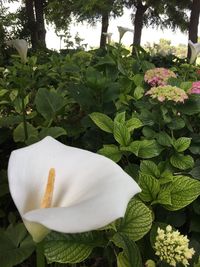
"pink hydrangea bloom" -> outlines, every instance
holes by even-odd
[[[162,86],[167,85],[167,82],[170,77],[172,77],[176,78],[176,74],[172,71],[168,69],[164,68],[155,68],[148,70],[145,74],[144,79],[149,85],[154,86]]]
[[[200,81],[197,81],[192,83],[192,87],[189,89],[188,93],[193,94],[200,94]]]
[[[188,96],[183,89],[179,88],[175,86],[166,85],[164,86],[152,87],[151,89],[147,91],[145,95],[150,95],[151,98],[156,99],[160,102],[168,101],[170,100],[177,103],[179,102],[184,103],[185,100],[188,99]]]

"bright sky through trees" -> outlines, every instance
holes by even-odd
[[[153,43],[158,43],[160,38],[163,38],[171,41],[172,45],[176,45],[180,43],[187,45],[188,39],[187,33],[184,34],[177,30],[173,33],[171,29],[164,29],[163,31],[159,29],[150,27],[148,28],[144,27],[142,33],[141,43],[142,45],[148,42]],[[77,32],[78,32],[80,38],[85,40],[81,43],[88,44],[88,49],[92,47],[99,47],[101,28],[101,24],[99,23],[93,27],[81,23],[77,24],[74,22],[70,28],[70,32],[72,36],[72,42]],[[126,9],[123,16],[116,19],[111,18],[109,26],[108,31],[109,32],[113,33],[112,38],[113,42],[118,42],[119,38],[118,29],[117,31],[117,26],[121,26],[129,28],[133,28],[131,20],[131,15],[130,17],[131,11]],[[51,49],[58,49],[59,51],[60,45],[60,38],[56,35],[54,30],[52,26],[46,26],[47,33],[46,38],[47,47]],[[122,43],[127,46],[132,45],[133,35],[131,32],[127,32],[122,39]],[[11,11],[15,11],[21,4],[9,4]],[[61,47],[63,48],[66,46],[62,40]],[[199,33],[200,31],[200,24],[199,26]]]

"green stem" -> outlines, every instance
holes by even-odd
[[[38,245],[37,243],[36,254],[36,266],[39,267],[44,267],[46,266],[45,261],[45,257],[43,251],[43,244],[39,243]]]
[[[24,96],[23,95],[21,101],[22,99],[22,108],[23,120],[24,132],[25,138],[25,142],[28,138],[28,132],[27,128],[26,113],[24,100]]]

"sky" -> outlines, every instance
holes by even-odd
[[[181,33],[178,29],[174,32],[170,29],[161,30],[156,28],[148,27],[149,28],[144,27],[142,32],[141,45],[143,45],[148,42],[152,44],[153,43],[158,43],[161,38],[165,39],[170,40],[172,45],[184,44],[187,45],[188,39],[187,33]],[[74,22],[70,28],[70,33],[72,36],[72,42],[74,36],[78,33],[80,38],[85,39],[81,43],[88,44],[88,49],[99,46],[101,29],[101,24],[99,23],[94,27],[89,26],[86,24],[78,24]],[[119,34],[118,31],[117,26],[128,27],[126,28],[134,29],[131,20],[131,11],[126,9],[123,16],[116,19],[110,19],[109,27],[108,32],[112,33],[112,41],[118,42],[119,38]],[[46,44],[49,49],[54,49],[59,50],[61,45],[61,48],[65,48],[65,43],[64,45],[63,39],[60,44],[60,38],[56,34],[53,26],[46,26],[47,33],[46,34]],[[127,31],[122,39],[122,42],[124,45],[129,47],[132,43],[133,37],[133,33]],[[13,12],[17,9],[20,4],[9,4],[9,6],[11,11]],[[199,34],[200,32],[200,24],[199,26]]]

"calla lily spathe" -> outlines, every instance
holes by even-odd
[[[22,62],[25,63],[27,62],[27,58],[28,44],[26,41],[27,40],[21,39],[15,39],[7,41],[7,45],[9,46],[13,46],[18,52],[20,56]]]
[[[132,32],[133,34],[134,30],[132,29],[120,26],[117,26],[119,34],[119,41],[120,43],[122,38],[126,32]]]
[[[51,137],[47,137],[42,140],[32,145],[13,151],[10,157],[8,167],[8,175],[10,191],[15,204],[24,222],[27,229],[32,236],[34,241],[38,242],[42,240],[49,230],[53,230],[65,233],[78,233],[97,229],[105,226],[118,218],[123,217],[125,213],[128,202],[134,195],[141,191],[139,187],[134,180],[115,163],[111,160],[103,156],[84,150],[64,145]],[[45,207],[46,201],[51,203]],[[52,178],[47,182],[47,177]],[[54,184],[51,191],[51,185]]]
[[[113,33],[108,32],[110,33],[104,32],[103,31],[103,36],[104,34],[107,38],[107,41],[109,45],[111,42],[111,38],[113,34]]]
[[[191,53],[190,64],[193,64],[195,61],[197,57],[200,52],[200,43],[194,43],[190,40],[189,39],[188,43],[191,49]]]

